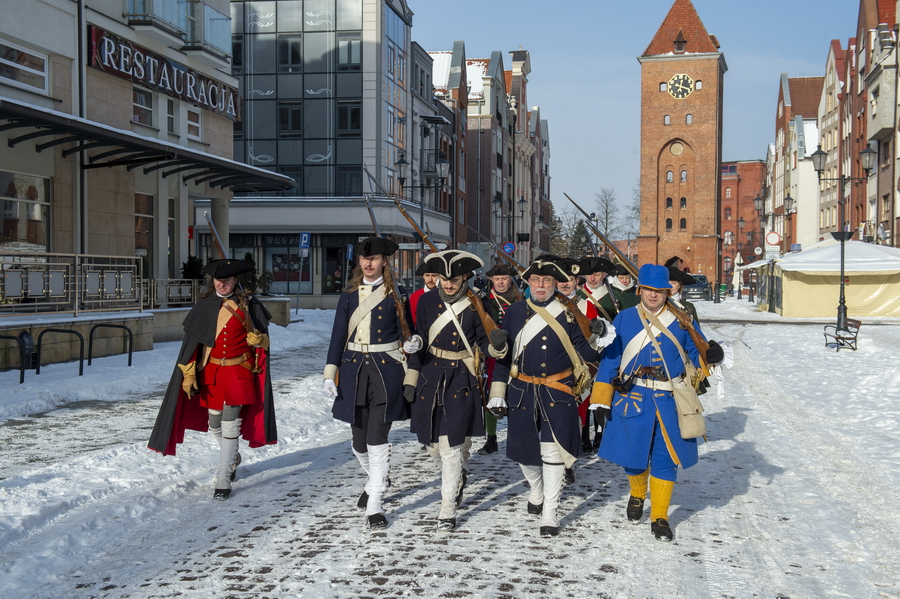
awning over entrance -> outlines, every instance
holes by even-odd
[[[294,180],[284,175],[182,146],[165,143],[155,138],[141,136],[130,131],[114,128],[72,115],[0,97],[0,133],[22,129],[36,129],[9,138],[8,145],[12,147],[35,140],[34,151],[39,152],[58,145],[76,144],[62,152],[63,158],[84,151],[86,169],[125,166],[129,171],[142,167],[145,174],[161,170],[163,177],[181,173],[184,181],[230,189],[235,192],[262,192],[291,190],[296,187]]]

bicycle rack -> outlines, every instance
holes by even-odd
[[[83,376],[84,348],[84,341],[83,336],[78,331],[66,329],[49,328],[44,330],[38,335],[37,348],[37,352],[36,375],[40,374],[42,339],[45,334],[52,332],[70,334],[76,335],[80,341],[79,372],[79,376]]]
[[[110,328],[116,328],[123,329],[128,332],[129,337],[128,346],[128,366],[131,367],[132,365],[133,337],[133,333],[130,328],[124,325],[99,323],[93,326],[90,331],[89,335],[88,354],[88,366],[90,366],[92,362],[92,354],[94,335],[96,329],[101,327]]]

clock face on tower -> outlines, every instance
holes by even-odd
[[[687,97],[693,92],[694,86],[693,80],[686,74],[676,74],[668,81],[668,93],[674,98],[679,99],[683,99]]]

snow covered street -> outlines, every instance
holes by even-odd
[[[670,518],[676,541],[655,542],[646,520],[636,527],[625,522],[627,481],[620,468],[591,455],[576,464],[576,482],[563,490],[561,535],[553,540],[538,536],[538,518],[525,514],[526,486],[519,467],[505,457],[505,423],[501,423],[499,454],[473,457],[457,530],[448,534],[435,530],[439,499],[439,470],[403,424],[393,427],[392,484],[385,505],[390,528],[370,533],[356,502],[365,481],[349,446],[349,426],[332,420],[329,401],[321,395],[321,374],[333,311],[301,310],[302,322],[272,329],[273,375],[279,433],[279,444],[255,450],[242,446],[243,461],[229,501],[211,500],[217,446],[207,435],[189,432],[176,457],[163,457],[145,448],[155,413],[174,364],[178,343],[158,344],[153,351],[136,353],[131,369],[123,356],[102,357],[77,378],[77,364],[50,364],[18,386],[18,371],[0,373],[0,561],[2,598],[299,597],[623,597],[900,598],[900,540],[894,529],[894,494],[900,482],[900,319],[863,319],[858,352],[826,349],[821,324],[756,313],[748,302],[730,301],[696,304],[706,336],[731,344],[737,363],[725,375],[725,397],[718,400],[716,385],[703,397],[710,433],[697,466],[679,473]]]

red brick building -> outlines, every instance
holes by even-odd
[[[719,257],[720,244],[719,201],[722,128],[723,80],[727,67],[717,39],[708,33],[690,0],[675,0],[668,14],[648,47],[638,59],[642,66],[641,95],[641,208],[638,250],[641,261],[661,263],[677,255],[692,272],[705,274],[712,280],[721,280]]]
[[[758,215],[753,200],[758,196],[762,197],[766,174],[766,165],[764,160],[745,160],[747,161],[723,162],[721,166],[720,218],[723,243],[720,268],[720,272],[724,273],[722,281],[731,281],[734,263],[747,264],[757,259],[755,252],[756,247],[764,248]],[[737,261],[737,254],[742,257]]]

